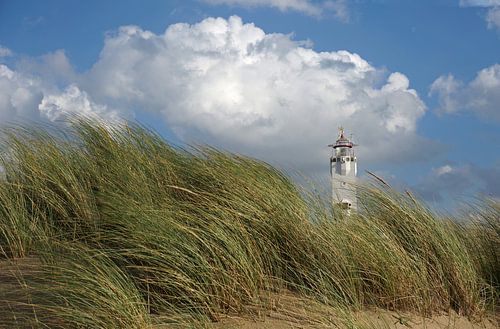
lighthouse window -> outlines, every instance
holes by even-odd
[[[351,161],[354,161],[354,157],[351,157]]]
[[[336,158],[332,158],[332,162],[336,162]]]

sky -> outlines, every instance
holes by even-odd
[[[361,177],[367,169],[383,177],[396,187],[409,189],[434,207],[448,210],[469,197],[500,197],[500,0],[173,0],[169,1],[51,0],[0,0],[0,126],[15,122],[51,122],[56,125],[74,112],[108,121],[135,120],[150,127],[175,144],[209,144],[229,151],[256,157],[282,168],[325,181],[329,179],[329,145],[337,138],[338,126],[343,126],[359,145],[356,149]]]

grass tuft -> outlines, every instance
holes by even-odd
[[[471,219],[459,223],[437,215],[409,193],[398,193],[376,176],[372,182],[358,187],[360,211],[349,216],[311,192],[304,191],[282,172],[261,161],[204,146],[186,149],[171,146],[155,133],[133,123],[110,126],[87,119],[77,118],[64,130],[14,127],[4,131],[2,141],[5,150],[0,157],[4,174],[0,181],[0,250],[2,257],[10,260],[30,256],[40,261],[35,275],[16,274],[27,291],[30,323],[42,327],[147,328],[158,324],[199,325],[220,320],[224,314],[245,314],[256,308],[273,309],[270,296],[289,295],[338,310],[341,327],[356,327],[353,312],[370,307],[428,315],[445,310],[453,310],[466,316],[478,316],[498,300],[499,282],[498,255],[500,225],[498,201],[486,201],[469,212]],[[3,302],[14,303],[9,292]],[[15,320],[24,317],[12,310]],[[0,326],[5,317],[0,314]]]

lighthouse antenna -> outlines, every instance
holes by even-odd
[[[340,126],[339,127],[339,137],[342,138],[344,137],[344,129],[342,125]]]

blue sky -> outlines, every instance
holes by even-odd
[[[378,172],[399,186],[409,187],[431,203],[449,207],[464,196],[482,194],[499,197],[500,169],[499,149],[500,95],[500,0],[417,1],[403,0],[314,1],[310,0],[88,1],[0,1],[0,96],[0,124],[20,119],[56,120],[68,112],[96,113],[102,116],[134,119],[152,126],[170,140],[213,144],[233,151],[252,155],[284,167],[297,169],[315,177],[328,176],[328,150],[323,147],[335,139],[337,126],[344,125],[358,139],[360,169]]]

